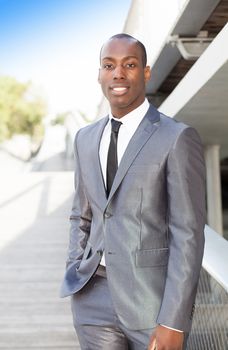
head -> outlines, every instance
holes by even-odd
[[[145,89],[147,81],[150,79],[150,67],[146,65],[147,56],[145,48],[143,44],[132,36],[123,33],[112,36],[101,48],[100,57],[100,65],[98,81],[101,85],[103,93],[108,100],[111,108],[112,113],[115,117],[120,118],[138,107],[145,100]]]

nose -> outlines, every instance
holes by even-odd
[[[124,68],[122,65],[117,65],[114,70],[113,73],[113,78],[116,79],[125,79],[125,75]]]

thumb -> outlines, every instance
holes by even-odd
[[[148,346],[148,350],[156,350],[156,339],[154,335],[152,337],[151,335],[150,341]]]

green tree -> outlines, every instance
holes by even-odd
[[[33,138],[38,136],[42,131],[42,121],[46,113],[46,106],[43,99],[33,92],[33,86],[30,82],[26,83],[21,83],[11,77],[0,77],[0,141],[9,138],[15,134],[28,134]]]
[[[51,124],[54,125],[64,125],[65,121],[68,116],[72,114],[72,112],[68,111],[66,112],[58,113],[52,121]]]

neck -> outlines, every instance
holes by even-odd
[[[114,118],[119,119],[123,117],[131,112],[137,108],[145,101],[145,96],[142,101],[135,106],[134,105],[131,109],[130,106],[127,108],[125,108],[125,107],[121,109],[122,108],[115,108],[115,106],[110,106],[111,108],[111,112]]]

